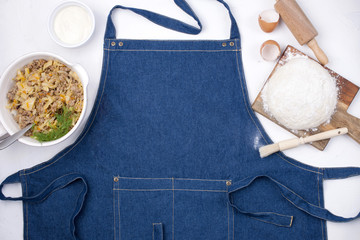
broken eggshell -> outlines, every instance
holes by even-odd
[[[269,33],[273,31],[279,23],[280,17],[279,13],[277,13],[274,9],[270,9],[264,11],[259,14],[258,20],[260,27],[264,32]]]
[[[275,61],[280,56],[281,52],[279,44],[276,41],[272,40],[267,40],[262,44],[260,49],[260,53],[263,59],[267,61]]]

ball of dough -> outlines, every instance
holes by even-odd
[[[277,69],[268,81],[263,90],[262,95],[265,110],[270,114],[280,123],[289,129],[298,130],[304,130],[317,127],[322,124],[329,121],[336,108],[338,92],[335,79],[331,77],[328,71],[315,61],[307,58],[293,58],[285,64]]]

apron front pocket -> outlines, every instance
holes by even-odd
[[[114,198],[114,232],[116,240],[144,240],[148,239],[161,240],[177,239],[175,240],[208,239],[229,239],[233,230],[233,209],[228,205],[227,196],[227,186],[230,181],[222,180],[190,179],[186,178],[134,178],[115,176],[113,190]]]

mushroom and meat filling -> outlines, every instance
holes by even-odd
[[[60,138],[70,131],[77,121],[83,108],[83,87],[77,74],[60,61],[54,60],[37,59],[28,64],[18,71],[14,79],[14,85],[9,91],[7,95],[8,103],[8,107],[19,126],[23,128],[29,124],[34,124],[33,128],[25,134],[40,141],[51,141]]]

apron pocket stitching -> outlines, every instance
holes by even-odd
[[[113,228],[114,232],[114,240],[116,240],[116,222],[115,218],[116,220],[115,205],[115,195],[113,192],[113,224],[114,224],[113,226],[114,230]]]
[[[228,229],[228,240],[229,240],[229,205],[227,201],[227,216],[228,214],[227,219],[227,224],[228,226],[227,225]],[[226,186],[226,192],[228,192],[228,186]]]
[[[125,189],[113,188],[114,191],[123,191],[138,192],[142,192],[163,191],[176,191],[193,192],[206,192],[223,193],[227,193],[227,191],[223,190],[209,190],[191,189]]]
[[[161,216],[160,220],[166,219],[166,205],[166,198],[172,202],[168,210],[171,223],[171,229],[172,239],[175,239],[176,230],[175,222],[181,214],[177,215],[177,206],[175,202],[175,194],[180,193],[179,197],[185,199],[189,200],[188,205],[196,208],[200,206],[191,202],[187,195],[181,195],[184,193],[191,194],[192,191],[200,199],[207,199],[208,206],[213,207],[223,213],[223,218],[219,219],[223,224],[217,224],[218,228],[223,229],[224,235],[227,234],[227,239],[231,239],[230,231],[232,227],[234,236],[234,224],[231,227],[230,220],[232,216],[232,222],[234,223],[234,213],[231,217],[229,206],[228,202],[221,207],[221,202],[219,202],[223,193],[225,202],[229,187],[225,184],[230,180],[206,179],[174,178],[137,178],[116,176],[113,181],[114,209],[114,233],[120,238],[115,237],[115,240],[121,239],[121,236],[129,236],[122,231],[120,236],[120,228],[125,229],[121,223],[127,217],[120,213],[122,207],[120,203],[120,198],[124,198],[134,202],[131,198],[135,198],[139,201],[142,201],[140,208],[147,206],[147,203],[138,198],[139,196],[146,201],[156,201],[150,211],[156,211],[156,207],[160,207],[160,211],[164,211],[160,215],[149,213],[148,220],[154,215],[155,219]],[[215,193],[221,193],[215,198],[209,198],[204,195],[197,195],[203,192],[204,194]],[[132,215],[130,211],[127,216],[134,218],[129,221],[137,221],[137,217]],[[201,217],[209,218],[205,211],[204,215],[200,216],[200,220],[195,222],[202,224]],[[148,195],[146,198],[141,192],[145,194],[152,192],[157,195]],[[126,206],[128,210],[135,211],[132,206]],[[128,234],[132,235],[134,231],[127,229]],[[159,202],[159,198],[165,198],[163,203]],[[194,219],[186,215],[180,217],[185,218]],[[176,222],[177,223],[184,223],[187,219]],[[196,226],[191,228],[197,233]],[[158,196],[156,192],[163,194]],[[158,184],[159,188],[153,187]],[[131,224],[128,221],[125,225]],[[183,200],[178,200],[183,204]],[[135,231],[141,235],[143,232],[140,233]],[[116,207],[118,212],[116,214]]]
[[[118,224],[119,232],[118,230],[119,234],[119,240],[121,240],[121,210],[120,206],[121,208],[120,197],[120,191],[117,192],[118,200],[117,202],[118,206],[117,204],[118,214],[118,219],[119,219]]]

